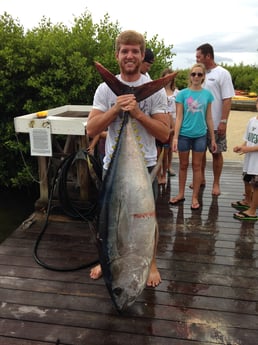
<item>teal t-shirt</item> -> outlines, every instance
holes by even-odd
[[[188,88],[180,90],[176,97],[176,102],[183,104],[183,118],[179,135],[186,136],[192,138],[200,137],[206,134],[207,132],[206,113],[208,104],[212,102],[214,98],[212,94],[209,90],[203,88],[199,90],[192,90]]]

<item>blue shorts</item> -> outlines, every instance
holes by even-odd
[[[181,152],[187,152],[191,150],[197,152],[205,152],[207,148],[207,136],[205,133],[205,135],[200,137],[194,138],[187,137],[185,136],[179,135],[178,140],[178,151]]]

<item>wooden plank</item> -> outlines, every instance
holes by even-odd
[[[233,218],[234,210],[231,206],[231,202],[240,198],[243,192],[241,177],[241,166],[232,164],[226,165],[222,176],[222,195],[218,198],[211,198],[211,169],[208,161],[207,170],[207,185],[200,195],[203,207],[193,213],[190,208],[192,190],[186,188],[186,201],[180,206],[172,207],[168,205],[169,195],[177,193],[177,178],[170,177],[171,186],[160,190],[157,209],[160,234],[157,257],[157,261],[163,281],[156,289],[146,288],[133,306],[123,314],[118,314],[111,301],[103,280],[92,281],[89,277],[89,269],[70,272],[58,272],[46,269],[36,263],[33,257],[33,248],[44,223],[44,217],[40,217],[25,231],[19,228],[5,241],[0,245],[0,345],[23,345],[62,344],[81,345],[79,344],[106,345],[116,344],[181,345],[197,344],[202,345],[220,344],[241,345],[254,345],[258,338],[257,310],[258,292],[258,234],[258,222],[241,222]],[[52,265],[76,264],[97,258],[94,236],[83,222],[59,218],[53,216],[40,245],[39,253],[42,258]],[[187,181],[191,182],[191,172]]]

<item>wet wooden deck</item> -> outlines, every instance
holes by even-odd
[[[157,206],[160,235],[158,254],[158,264],[162,277],[162,282],[156,289],[146,288],[138,300],[126,313],[119,315],[114,308],[102,279],[95,281],[89,280],[89,268],[71,272],[59,272],[46,269],[36,263],[33,257],[33,248],[44,223],[44,218],[39,218],[26,230],[19,228],[0,245],[0,345],[47,345],[51,344],[88,345],[129,345],[185,345],[204,344],[256,345],[258,341],[258,222],[240,222],[232,217],[234,210],[230,205],[232,201],[241,199],[243,191],[241,176],[241,163],[225,163],[222,178],[222,195],[216,198],[211,198],[211,171],[209,162],[207,169],[207,185],[201,194],[202,206],[198,211],[190,211],[191,190],[186,187],[186,201],[179,206],[169,207],[168,202],[170,194],[177,195],[177,177],[171,177],[169,186],[160,191]],[[86,224],[80,221],[54,221],[50,221],[40,245],[39,255],[48,265],[58,267],[73,267],[97,260],[97,253],[92,235]],[[189,169],[189,183],[191,180],[191,173]]]

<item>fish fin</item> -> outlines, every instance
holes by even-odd
[[[98,71],[102,77],[103,79],[112,91],[118,96],[123,94],[132,93],[132,89],[127,85],[118,80],[116,76],[115,76],[101,64],[97,62],[95,62],[95,66]]]
[[[169,74],[164,77],[157,79],[141,85],[134,88],[134,93],[136,97],[137,102],[139,102],[150,96],[161,89],[162,88],[175,78],[178,72],[174,72]]]
[[[123,83],[107,69],[102,65],[98,62],[95,62],[95,66],[98,71],[106,83],[114,93],[118,96],[123,94],[132,93],[136,96],[137,103],[150,96],[161,89],[163,87],[175,78],[178,72],[174,72],[163,77],[149,82],[136,87],[131,87]]]

